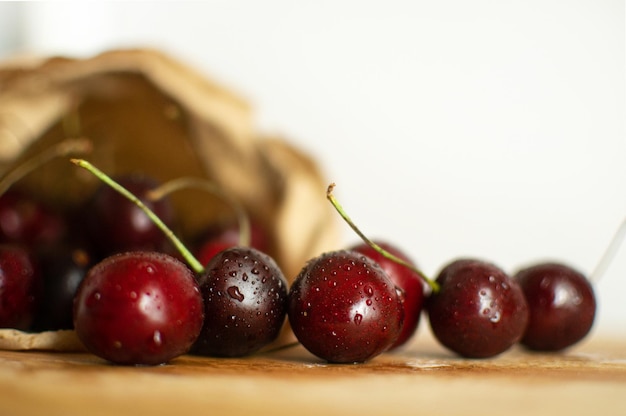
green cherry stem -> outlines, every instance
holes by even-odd
[[[335,187],[335,183],[331,183],[327,189],[327,198],[339,214],[357,235],[367,244],[383,256],[417,273],[430,287],[433,293],[437,293],[439,290],[439,284],[433,280],[428,278],[423,272],[410,263],[396,256],[384,249],[364,235],[350,218],[341,205],[333,195],[333,191]]]
[[[156,201],[176,191],[184,189],[193,188],[209,192],[218,196],[225,201],[232,207],[236,214],[239,227],[239,246],[246,247],[250,245],[251,237],[251,230],[250,221],[244,207],[238,200],[213,183],[201,178],[193,177],[182,177],[167,182],[148,192],[147,198],[153,201]]]
[[[193,255],[176,236],[170,228],[149,208],[138,198],[129,191],[106,174],[87,161],[82,159],[71,159],[70,161],[76,165],[87,170],[103,182],[118,192],[139,207],[165,234],[175,246],[192,269],[198,274],[204,273],[205,268]]]

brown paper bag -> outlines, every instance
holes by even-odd
[[[209,179],[240,201],[270,232],[273,256],[282,268],[288,280],[292,280],[307,260],[337,245],[336,217],[324,196],[327,181],[314,161],[284,140],[264,137],[255,130],[252,109],[243,98],[160,52],[142,49],[109,51],[88,59],[53,58],[0,64],[0,173],[6,172],[39,152],[69,137],[86,137],[93,142],[93,151],[87,158],[106,173],[115,174],[141,171],[163,181],[189,176]],[[48,202],[62,208],[75,206],[87,198],[98,184],[97,180],[63,158],[49,163],[37,169],[15,185],[37,194]],[[180,233],[185,237],[212,223],[234,219],[233,209],[216,195],[189,190],[171,194],[181,221]],[[19,349],[17,345],[1,341],[11,334],[0,334],[0,347]],[[27,341],[21,344],[27,350],[37,335],[21,334]],[[55,349],[54,335],[45,348]]]

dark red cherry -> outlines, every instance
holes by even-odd
[[[404,292],[404,321],[401,333],[391,348],[398,348],[407,342],[414,334],[418,327],[424,302],[424,282],[418,273],[384,256],[369,245],[362,243],[352,247],[351,249],[367,256],[380,265],[390,278],[393,283]],[[412,260],[403,252],[393,245],[383,242],[375,242],[379,247],[408,263],[413,264]]]
[[[102,184],[97,190],[85,211],[87,227],[92,240],[103,256],[126,251],[156,251],[165,252],[170,250],[170,243],[167,237],[140,207],[106,184]],[[175,218],[175,213],[171,201],[166,197],[153,202],[146,197],[147,193],[158,186],[158,182],[152,178],[141,175],[125,175],[114,179],[139,199],[163,221],[168,227],[172,228]]]
[[[435,281],[441,286],[438,292],[431,294],[426,305],[432,332],[442,345],[462,356],[470,358],[485,358],[497,355],[507,350],[521,339],[528,321],[528,308],[520,286],[497,266],[480,260],[463,259],[454,261],[443,268]]]
[[[114,363],[132,365],[153,365],[165,363],[188,351],[197,338],[203,323],[203,300],[193,273],[181,262],[166,254],[151,252],[130,252],[111,256],[92,267],[79,287],[74,302],[74,327],[79,338],[90,352]]]
[[[41,296],[38,305],[33,330],[38,331],[68,329],[73,329],[73,301],[78,287],[84,278],[88,270],[93,264],[93,256],[88,250],[68,245],[59,245],[61,246],[50,247],[38,253],[39,264],[41,265],[41,276],[43,287]]]
[[[62,215],[31,197],[18,191],[10,190],[0,196],[0,241],[5,242],[23,243],[28,245],[43,244],[54,244],[60,242],[66,234],[66,225]]]
[[[1,244],[0,249],[0,328],[11,328],[23,330],[29,329],[33,321],[41,289],[41,282],[38,267],[31,251],[23,246],[14,244]]]
[[[522,269],[514,277],[523,290],[529,309],[529,322],[521,342],[526,347],[533,350],[546,351],[558,351],[571,346],[581,340],[589,333],[594,321],[596,309],[596,302],[593,288],[584,275],[570,267],[559,263],[542,263]]]
[[[253,248],[233,247],[220,252],[209,261],[202,276],[200,289],[204,300],[206,318],[201,333],[193,349],[194,354],[225,357],[236,357],[252,354],[273,341],[277,338],[284,323],[287,311],[287,282],[278,266],[271,257]]]
[[[296,278],[290,290],[288,316],[293,332],[302,345],[313,354],[329,362],[338,363],[351,363],[367,361],[385,351],[396,341],[401,331],[403,320],[403,309],[402,300],[395,286],[383,270],[369,258],[357,252],[345,250],[326,253],[309,261]]]

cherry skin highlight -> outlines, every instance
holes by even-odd
[[[193,273],[181,262],[166,254],[151,252],[129,252],[110,256],[91,268],[79,287],[74,302],[74,327],[79,338],[90,352],[113,363],[131,365],[155,365],[165,363],[188,351],[199,335],[204,316],[203,300]]]
[[[507,350],[521,339],[528,321],[528,307],[522,291],[518,284],[497,266],[483,261],[470,259],[462,259],[454,261],[443,268],[435,281],[441,286],[439,291],[430,295],[426,305],[432,332],[441,344],[461,356],[469,358],[485,358],[495,356]]]
[[[354,363],[367,361],[389,349],[399,336],[403,322],[403,310],[402,297],[385,272],[368,257],[354,251],[343,250],[326,253],[311,260],[303,268],[290,288],[288,316],[293,331],[299,341],[309,352],[331,363]]]
[[[391,347],[391,349],[398,348],[410,340],[418,328],[424,303],[424,293],[425,285],[418,273],[384,256],[369,245],[364,243],[351,247],[351,249],[365,255],[380,265],[380,266],[387,274],[395,285],[403,291],[404,301],[404,321],[401,333],[397,339]],[[411,259],[403,252],[393,245],[383,242],[376,242],[377,245],[395,256],[409,263],[413,263]]]
[[[523,290],[529,309],[529,324],[520,342],[528,349],[542,351],[559,351],[569,347],[583,339],[590,331],[594,321],[596,309],[596,301],[593,289],[590,283],[583,274],[566,265],[557,263],[541,263],[523,269],[516,273],[514,277]]]
[[[199,355],[226,357],[238,357],[253,354],[277,338],[284,323],[287,311],[287,282],[278,266],[271,257],[253,248],[231,247],[217,254],[209,261],[201,278],[200,288],[204,301],[206,319],[198,339],[192,348],[192,352]]]

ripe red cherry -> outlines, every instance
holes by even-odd
[[[194,353],[202,355],[226,357],[236,357],[252,354],[273,341],[277,338],[284,323],[287,311],[287,282],[278,266],[271,257],[253,248],[233,247],[220,252],[210,260],[202,276],[200,289],[204,299],[206,319],[199,337],[193,348]]]
[[[557,351],[567,348],[581,340],[587,335],[593,325],[596,308],[596,302],[594,292],[590,283],[583,274],[566,265],[555,263],[542,263],[522,269],[514,277],[521,287],[527,300],[529,311],[529,323],[520,343],[532,350],[547,351]]]
[[[462,356],[470,358],[485,358],[497,355],[507,350],[521,339],[528,321],[528,308],[522,291],[518,284],[499,268],[492,264],[477,260],[464,259],[454,261],[442,269],[436,280],[440,288],[438,292],[432,294],[427,301],[427,308],[430,324],[434,335],[444,346]]]
[[[74,326],[78,336],[88,350],[102,358],[118,364],[153,365],[164,363],[188,351],[197,338],[203,323],[203,301],[193,273],[181,262],[166,254],[151,252],[134,252],[114,255],[105,259],[91,268],[79,287],[74,304]]]
[[[166,252],[170,250],[170,243],[167,237],[140,207],[106,184],[102,184],[96,192],[85,211],[87,227],[92,240],[103,256],[126,251],[155,251]],[[153,178],[141,175],[118,176],[115,180],[139,199],[165,223],[171,227],[175,218],[174,208],[168,197],[153,201],[147,198],[146,194],[159,185]]]
[[[3,243],[0,247],[0,328],[11,328],[23,330],[29,329],[33,321],[40,292],[41,286],[39,271],[34,258],[30,251],[23,246]]]
[[[55,209],[36,198],[36,193],[18,190],[14,186],[29,174],[49,162],[57,158],[77,154],[89,153],[93,148],[91,141],[85,138],[68,138],[42,150],[3,173],[0,179],[0,242],[19,243],[29,245],[31,249],[33,245],[48,245],[58,243],[64,239],[68,226],[63,215]]]
[[[212,229],[206,230],[198,240],[199,242],[195,251],[195,254],[198,260],[201,264],[206,266],[212,259],[216,255],[222,251],[239,245],[239,236],[238,229],[234,228],[226,228],[224,229]]]
[[[196,251],[196,257],[201,264],[206,265],[215,255],[224,250],[233,247],[241,247],[241,234],[237,224],[231,226],[221,227],[216,226],[205,230],[199,238]],[[271,250],[271,245],[267,234],[257,222],[251,222],[249,240],[245,245],[256,249],[263,253],[267,253]]]
[[[29,245],[42,244],[55,244],[61,241],[65,236],[67,227],[63,218],[60,214],[31,197],[18,191],[10,190],[0,196],[0,241],[5,242],[21,243]]]
[[[395,286],[381,268],[370,259],[359,253],[345,250],[326,253],[309,261],[299,274],[293,283],[289,295],[288,317],[294,334],[303,346],[313,354],[329,362],[336,363],[350,363],[366,361],[389,349],[399,336],[403,321],[403,309],[402,300]]]
[[[351,247],[351,249],[365,255],[380,265],[387,274],[393,283],[404,292],[404,321],[401,333],[390,349],[398,348],[407,342],[414,334],[418,327],[424,302],[424,283],[418,273],[384,256],[368,244],[362,243]],[[399,258],[409,263],[412,263],[411,259],[404,253],[396,247],[384,242],[375,242],[379,247]]]

